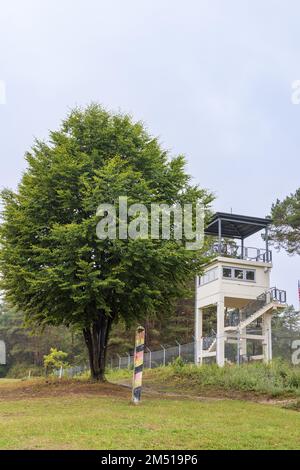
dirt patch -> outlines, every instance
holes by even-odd
[[[98,397],[120,398],[129,401],[131,398],[131,381],[123,380],[122,383],[113,383],[109,382],[103,383],[95,383],[87,381],[72,379],[54,379],[37,379],[7,383],[0,384],[0,401],[29,399],[53,397],[91,396]],[[291,397],[280,397],[276,398],[253,392],[231,391],[206,387],[201,390],[182,388],[175,384],[152,383],[149,379],[144,381],[143,391],[143,395],[151,397],[153,399],[164,399],[206,401],[235,400],[242,400],[265,404],[281,406],[285,408],[294,409],[294,404],[298,401]]]
[[[32,399],[46,397],[54,397],[78,395],[105,397],[112,397],[130,399],[130,390],[120,385],[109,383],[94,383],[85,381],[61,379],[37,379],[35,380],[21,381],[16,383],[0,385],[0,401],[7,400]]]

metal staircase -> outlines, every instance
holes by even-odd
[[[225,326],[224,331],[228,339],[236,337],[243,331],[245,332],[247,327],[266,313],[286,307],[286,292],[273,287],[264,292],[254,300],[250,302],[243,308],[239,310],[234,310],[229,321],[227,319],[227,326]],[[213,336],[202,338],[202,358],[216,356],[217,342],[217,336]],[[263,338],[263,336],[253,335],[247,334],[247,338]]]
[[[216,350],[216,345],[217,341],[216,338],[215,338],[210,346],[207,350],[207,352],[212,353],[210,352],[215,352]]]
[[[282,308],[286,305],[286,293],[284,290],[280,290],[275,287],[272,287],[259,296],[254,300],[248,303],[245,307],[240,310],[240,314],[239,319],[234,321],[223,329],[227,332],[232,332],[244,330],[248,326],[264,314],[275,309]]]
[[[216,346],[217,342],[216,338],[216,334],[213,330],[214,336],[203,337],[201,343],[203,344],[201,345],[202,349],[203,357],[211,357],[216,355]]]

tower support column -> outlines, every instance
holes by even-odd
[[[237,346],[240,346],[240,355],[242,356],[246,356],[247,354],[247,345],[246,332],[246,328],[242,329],[241,330],[241,334],[240,345]],[[246,318],[247,317],[243,314],[242,313],[240,320],[241,321],[245,320]]]
[[[244,330],[241,330],[240,350],[240,355],[243,356],[247,356],[247,340],[245,336],[246,336],[246,329],[242,329]]]
[[[202,343],[203,329],[203,309],[201,308],[197,308],[196,310],[196,314],[195,335],[195,364],[202,364],[202,351],[203,347]]]
[[[225,363],[225,343],[224,320],[224,295],[220,295],[217,304],[217,327],[216,350],[216,360],[217,364],[221,367],[223,367]]]
[[[196,276],[195,285],[195,321],[194,352],[194,361],[196,365],[202,362],[201,357],[202,359],[202,351],[203,347],[202,346],[203,324],[203,310],[202,308],[198,308],[198,288],[199,278],[200,277]]]

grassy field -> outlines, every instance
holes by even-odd
[[[0,379],[0,385],[13,384],[19,382],[19,379],[1,378],[3,379]]]
[[[300,413],[277,406],[238,400],[208,399],[204,400],[158,397],[145,393],[141,406],[133,406],[130,402],[130,390],[112,384],[100,385],[87,383],[83,381],[51,381],[39,380],[28,382],[5,383],[0,380],[0,449],[300,449]]]

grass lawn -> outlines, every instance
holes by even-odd
[[[1,386],[2,385],[11,384],[19,382],[19,379],[11,379],[1,378],[0,381],[0,388]]]
[[[218,400],[197,401],[193,400],[155,397],[145,394],[141,406],[130,405],[130,391],[113,385],[100,385],[72,384],[65,386],[57,383],[19,384],[0,386],[0,449],[300,449],[300,413],[271,405],[266,405],[244,401]]]

